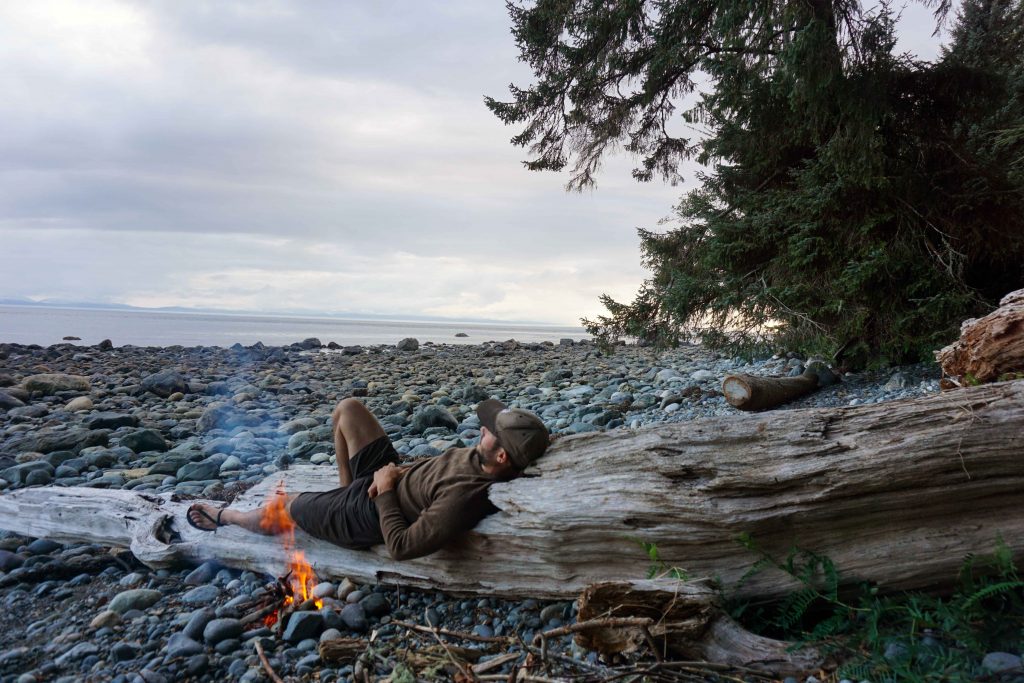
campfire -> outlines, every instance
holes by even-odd
[[[260,522],[262,528],[275,534],[281,541],[288,559],[287,572],[266,586],[267,592],[260,601],[261,605],[257,611],[250,614],[248,624],[260,618],[266,627],[277,625],[279,635],[290,614],[297,610],[320,609],[324,601],[313,597],[313,590],[317,583],[315,573],[301,550],[296,549],[294,533],[295,525],[286,508],[287,496],[282,486],[277,489],[265,510]]]

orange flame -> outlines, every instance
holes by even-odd
[[[290,606],[301,596],[300,602],[308,601],[317,582],[314,571],[306,560],[303,552],[296,549],[294,536],[295,524],[288,511],[288,497],[281,484],[275,492],[274,496],[264,508],[260,520],[261,528],[280,537],[288,558],[288,580],[291,594],[285,597],[284,606]],[[265,620],[266,625],[271,626],[277,619],[277,614],[271,614]],[[323,600],[317,599],[314,604],[320,609],[323,605]]]

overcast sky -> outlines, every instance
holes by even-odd
[[[603,291],[628,301],[644,277],[635,229],[655,227],[686,188],[633,182],[631,158],[610,159],[593,193],[565,193],[565,175],[529,173],[520,166],[525,153],[508,142],[517,129],[504,127],[482,104],[484,94],[505,97],[508,83],[527,84],[531,73],[518,62],[503,1],[377,2],[254,0],[184,1],[32,0],[0,2],[0,298],[44,298],[151,306],[189,306],[241,310],[435,315],[570,324],[603,311],[597,299]],[[913,4],[904,11],[902,47],[928,58],[938,49],[929,12]]]

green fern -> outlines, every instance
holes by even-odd
[[[685,569],[674,566],[669,566],[665,561],[661,559],[657,544],[637,538],[629,539],[641,546],[651,562],[646,572],[646,579],[666,578],[665,577],[683,581],[687,581],[691,578],[689,574]]]
[[[782,630],[789,630],[801,622],[808,608],[820,595],[815,589],[807,588],[786,597],[779,609],[779,614],[775,621]]]
[[[777,602],[768,604],[730,603],[730,613],[746,627],[764,635],[793,641],[793,648],[812,643],[842,662],[836,676],[861,680],[904,682],[953,681],[967,683],[984,675],[979,663],[986,652],[1016,648],[1024,631],[1024,581],[1019,577],[1011,549],[999,538],[994,553],[987,556],[966,555],[959,572],[959,588],[953,595],[945,597],[920,593],[880,596],[877,587],[866,585],[846,589],[846,593],[858,592],[856,599],[840,598],[839,586],[844,583],[839,570],[828,557],[795,547],[781,560],[760,549],[754,539],[744,533],[736,541],[760,556],[740,580],[740,584],[761,571],[781,571],[800,584],[796,591]],[[905,648],[906,655],[892,660],[885,658],[892,643]]]
[[[962,608],[966,610],[981,601],[992,596],[1009,594],[1011,591],[1024,588],[1024,581],[1007,581],[988,585],[976,591],[968,597],[962,604]]]

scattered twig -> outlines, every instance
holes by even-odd
[[[648,626],[645,625],[640,627],[646,642],[657,662],[660,663],[664,660],[663,656],[654,639]]]
[[[473,665],[472,669],[475,674],[482,674],[493,669],[499,668],[507,663],[516,660],[523,654],[519,652],[510,652],[502,655],[499,655],[488,661]],[[500,678],[504,678],[503,674]]]
[[[451,651],[447,643],[445,643],[438,632],[439,629],[430,631],[437,641],[442,647],[457,670],[463,674],[468,680],[476,680],[476,675],[471,670],[467,670],[465,666],[457,660]]]
[[[622,627],[632,626],[646,628],[655,622],[651,619],[644,617],[619,617],[617,618],[602,618],[583,621],[549,630],[535,635],[533,639],[533,645],[537,647],[538,641],[543,641],[549,638],[590,630],[597,628]]]
[[[397,626],[422,633],[437,634],[478,642],[509,644],[513,642],[513,638],[496,636],[492,637],[479,636],[475,634],[463,632],[452,631],[448,629],[431,627],[393,619],[390,623]]]
[[[271,679],[275,683],[284,683],[283,679],[278,676],[270,664],[265,654],[259,638],[254,638],[254,647],[263,667]]]
[[[262,619],[271,614],[278,609],[277,604],[271,603],[263,607],[256,611],[249,613],[240,620],[243,626],[246,626],[254,622]]]

